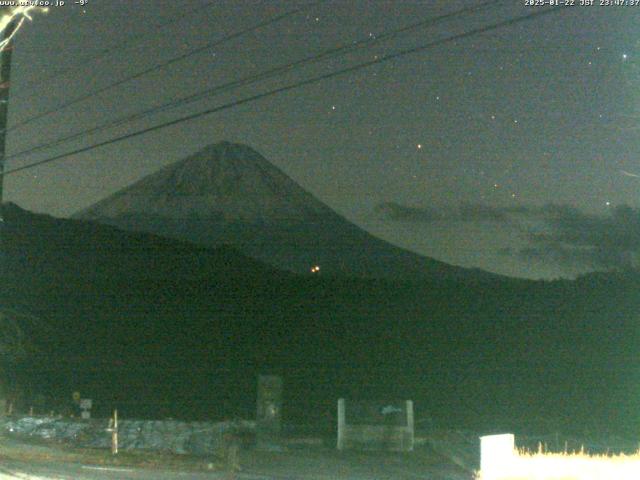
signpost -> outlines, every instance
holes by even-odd
[[[337,450],[352,449],[402,451],[412,451],[414,447],[414,412],[412,400],[393,402],[373,401],[347,401],[342,397],[338,402]]]
[[[88,399],[84,398],[80,400],[79,404],[81,411],[81,418],[84,419],[90,419],[91,417],[92,399]]]

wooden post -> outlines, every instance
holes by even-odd
[[[407,445],[402,445],[403,449],[410,451],[413,451],[414,447],[415,430],[414,427],[414,415],[413,400],[407,400],[405,405],[407,420],[408,436],[409,436],[408,440],[409,444]]]
[[[115,408],[113,416],[110,420],[109,427],[107,431],[111,432],[111,453],[115,455],[118,453],[118,415],[117,410]]]
[[[344,446],[346,422],[345,401],[344,397],[338,400],[337,410],[338,408],[337,417],[338,424],[337,427],[337,450],[343,450]]]
[[[118,409],[114,410],[114,427],[112,435],[112,454],[117,454],[118,452],[118,414],[117,410]]]

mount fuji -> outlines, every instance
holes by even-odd
[[[344,218],[313,196],[252,148],[239,144],[220,141],[182,160],[167,166],[74,215],[76,219],[92,221],[117,227],[124,230],[150,233],[212,247],[230,245],[246,255],[267,263],[278,268],[300,273],[313,272],[325,274],[385,278],[491,278],[492,274],[453,266],[401,249],[371,235]]]

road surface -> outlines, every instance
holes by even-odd
[[[391,469],[386,467],[384,472],[379,471],[375,473],[352,475],[337,478],[334,476],[308,472],[299,474],[262,474],[258,472],[241,472],[233,476],[219,472],[183,472],[115,467],[108,467],[72,464],[34,465],[11,461],[3,463],[0,469],[0,480],[159,480],[182,479],[205,480],[337,480],[410,480],[420,479],[429,480],[471,480],[469,476],[460,476],[459,472],[455,472],[435,469],[419,474],[399,468]]]
[[[278,452],[252,450],[242,451],[240,455],[242,470],[234,476],[220,470],[220,465],[208,464],[208,460],[203,459],[180,466],[165,464],[161,461],[154,462],[152,468],[96,462],[95,457],[79,454],[69,456],[68,452],[41,445],[28,444],[4,438],[0,442],[0,480],[158,480],[181,479],[207,480],[341,480],[473,480],[473,474],[467,469],[457,466],[446,458],[425,448],[409,453],[359,452],[339,452],[334,449],[317,447],[289,449]],[[219,470],[208,470],[209,466]]]
[[[205,480],[323,480],[406,480],[422,479],[427,480],[470,480],[470,476],[461,476],[459,472],[455,472],[450,469],[434,468],[418,473],[395,466],[387,466],[369,474],[363,472],[337,477],[333,474],[327,475],[318,472],[292,473],[283,474],[279,473],[262,474],[258,472],[239,472],[235,477],[223,472],[187,472],[165,471],[154,469],[143,469],[119,467],[84,465],[67,463],[36,464],[10,460],[3,460],[0,469],[0,480],[159,480],[182,479]]]

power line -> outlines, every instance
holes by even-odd
[[[146,32],[128,36],[117,43],[100,51],[93,55],[87,57],[74,65],[62,68],[47,76],[26,83],[27,88],[28,87],[50,81],[71,71],[82,67],[116,51],[120,51],[129,48],[149,34]],[[172,17],[161,21],[152,26],[153,35],[157,35],[161,28],[169,25],[173,25],[189,18],[200,11],[208,8],[218,2],[211,0],[202,5],[182,12],[182,16],[176,18]]]
[[[415,47],[403,50],[383,56],[377,59],[355,65],[287,85],[265,92],[238,100],[229,103],[133,132],[101,142],[48,158],[20,167],[15,168],[4,172],[4,176],[26,170],[98,148],[119,142],[148,133],[173,126],[180,123],[201,118],[225,110],[315,83],[393,60],[451,42],[488,32],[540,17],[545,15],[563,10],[568,7],[564,5],[550,8],[482,27],[434,41]]]
[[[272,69],[223,84],[134,114],[126,115],[91,128],[77,132],[50,142],[45,142],[16,153],[6,158],[12,159],[38,151],[56,146],[81,137],[138,120],[159,112],[168,110],[191,103],[206,97],[211,97],[227,91],[252,84],[265,79],[271,78],[282,73],[289,73],[297,68],[323,60],[343,55],[364,47],[370,47],[376,44],[393,38],[399,35],[416,29],[434,25],[452,18],[486,8],[486,7],[504,2],[504,0],[489,0],[471,7],[467,7],[432,18],[426,19],[389,32],[384,32],[373,37],[367,37],[355,42],[328,49],[324,51]]]
[[[220,39],[189,51],[139,72],[116,81],[106,86],[84,95],[75,98],[54,108],[33,116],[8,128],[7,133],[40,119],[110,90],[121,85],[140,78],[150,73],[157,71],[184,60],[188,58],[246,34],[276,23],[301,12],[327,0],[318,0],[312,4],[292,10],[286,12],[242,30],[230,34]]]

